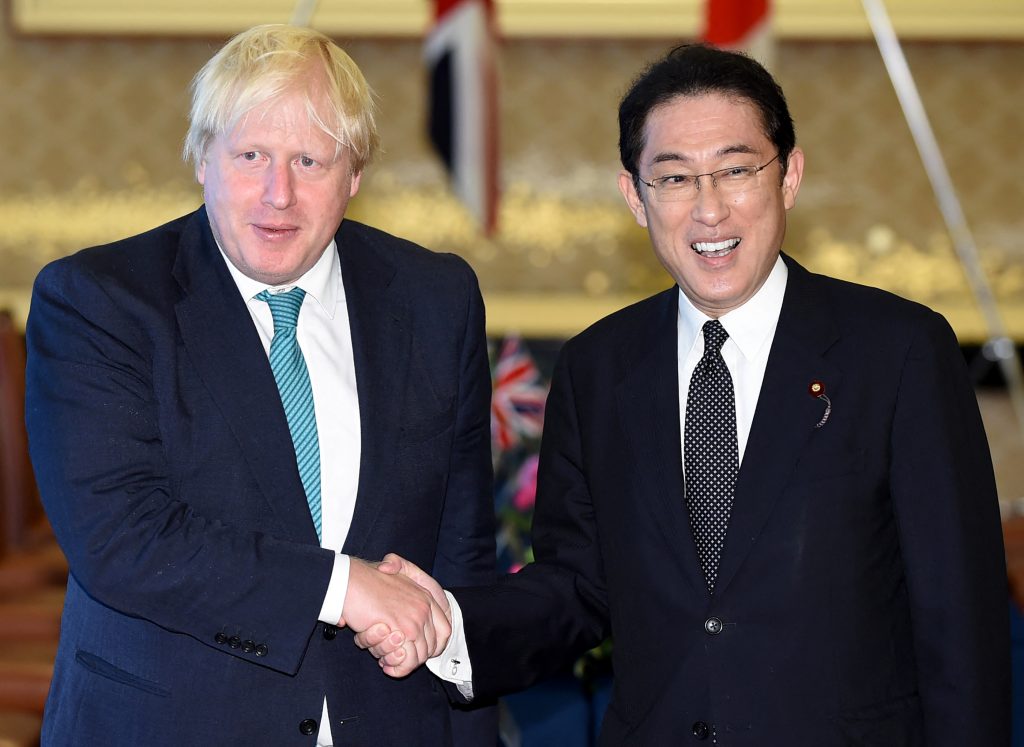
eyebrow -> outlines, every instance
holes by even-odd
[[[736,154],[756,154],[760,152],[749,145],[741,144],[735,144],[719,149],[714,156],[721,157]],[[650,163],[655,164],[666,162],[673,162],[690,163],[693,159],[683,154],[672,152],[664,152],[655,155]]]
[[[260,141],[254,139],[244,140],[240,139],[236,141],[227,143],[228,152],[239,153],[253,152],[270,153],[275,146],[267,145]],[[326,164],[330,164],[337,160],[337,157],[328,152],[328,148],[323,150],[311,148],[288,151],[294,155],[291,157],[308,156]]]

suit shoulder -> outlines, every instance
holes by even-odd
[[[147,283],[158,273],[169,273],[182,235],[194,219],[195,213],[191,213],[136,235],[105,244],[86,248],[48,263],[39,273],[37,284],[60,276],[65,277],[85,274],[109,280],[119,280],[130,283],[133,278]]]
[[[35,280],[27,326],[29,336],[38,335],[45,326],[85,323],[87,329],[119,336],[125,346],[138,351],[145,345],[144,341],[174,318],[171,308],[178,298],[178,284],[172,280],[174,263],[185,233],[195,229],[192,213],[140,234],[107,244],[88,248],[52,262],[42,269]]]
[[[941,319],[941,315],[925,305],[882,289],[822,275],[809,274],[813,281],[818,284],[834,309],[837,316],[848,327],[877,333],[878,329],[905,326],[912,328],[924,323]]]
[[[339,235],[340,244],[346,242],[358,243],[375,252],[401,270],[426,273],[428,277],[447,274],[476,276],[469,264],[463,258],[451,253],[435,252],[407,239],[396,236],[374,227],[346,218],[343,222]]]
[[[590,325],[565,344],[571,348],[589,349],[594,348],[605,348],[610,345],[625,344],[634,340],[639,332],[665,321],[666,315],[674,317],[678,304],[678,288],[673,287],[624,307],[604,317]]]
[[[792,329],[806,327],[806,320],[820,319],[851,345],[859,345],[861,350],[875,360],[902,359],[918,346],[948,350],[958,349],[957,335],[944,317],[926,306],[881,289],[812,273],[800,267],[791,268],[792,297],[788,285],[782,314]]]

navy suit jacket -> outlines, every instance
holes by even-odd
[[[685,506],[680,444],[675,288],[624,309],[566,343],[554,376],[543,437],[534,528],[536,563],[492,588],[455,590],[465,617],[476,692],[482,695],[522,688],[612,633],[614,688],[600,738],[603,745],[699,744],[714,726],[719,746],[1006,745],[1009,738],[1009,657],[1006,578],[994,478],[976,399],[953,333],[939,314],[890,294],[812,274],[787,258],[789,281],[740,471],[715,592],[710,596],[700,568]],[[824,382],[833,410],[820,428],[826,405],[807,390],[813,380]]]
[[[494,714],[455,714],[442,684],[423,669],[400,681],[383,676],[372,656],[353,645],[351,633],[316,622],[333,565],[333,553],[319,547],[298,473],[280,397],[251,317],[213,240],[204,208],[142,235],[55,261],[36,280],[28,324],[27,417],[32,457],[46,510],[71,570],[43,737],[44,745],[312,745],[308,718],[319,722],[323,696],[328,696],[335,740],[348,746],[494,744]],[[434,253],[347,219],[336,236],[351,323],[361,423],[362,449],[357,502],[344,552],[371,560],[396,550],[453,585],[493,580],[494,544],[489,438],[489,380],[482,303],[475,277],[462,259]]]

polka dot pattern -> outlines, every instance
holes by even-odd
[[[686,406],[684,440],[684,471],[686,502],[699,560],[710,591],[714,591],[720,559],[730,516],[739,466],[734,387],[731,376],[719,350],[729,335],[718,320],[710,320],[703,325],[705,350],[691,377]]]

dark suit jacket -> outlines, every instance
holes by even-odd
[[[952,331],[939,314],[890,294],[815,275],[788,260],[789,281],[739,476],[715,594],[710,596],[700,569],[685,506],[680,448],[676,329],[678,290],[672,289],[611,315],[565,345],[554,377],[546,415],[534,527],[536,563],[494,588],[456,591],[464,614],[477,694],[521,688],[613,633],[614,690],[601,733],[602,745],[696,744],[694,725],[715,724],[720,745],[952,745],[1007,745],[1009,666],[1006,579],[993,473],[977,403]],[[824,381],[833,407],[828,423],[816,429],[826,405],[807,392],[812,380]]]
[[[306,718],[319,721],[325,692],[331,709],[334,737],[343,745],[443,745],[452,743],[452,711],[444,688],[424,669],[399,682],[383,676],[372,656],[354,647],[351,634],[316,622],[332,568],[333,553],[318,547],[277,388],[253,323],[212,237],[204,209],[147,233],[57,261],[40,272],[28,323],[27,419],[33,460],[49,519],[70,563],[70,577],[53,682],[45,714],[45,745],[312,745],[299,726]],[[371,560],[396,550],[452,583],[484,583],[493,578],[494,546],[489,439],[489,380],[481,298],[472,270],[455,256],[436,254],[346,219],[337,236],[352,331],[361,422],[362,449],[357,504],[344,552]],[[463,744],[493,744],[493,719],[482,722]]]

